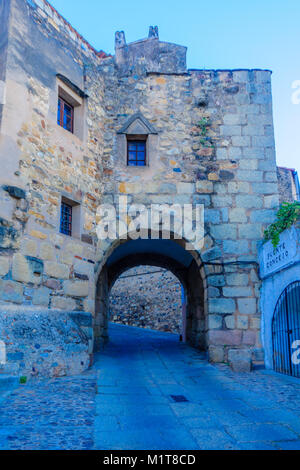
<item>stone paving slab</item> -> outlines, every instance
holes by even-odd
[[[21,386],[0,401],[0,449],[44,449],[155,450],[181,450],[210,449],[247,450],[300,449],[300,381],[270,372],[256,371],[249,374],[234,374],[227,366],[212,366],[203,359],[203,355],[179,342],[177,336],[122,326],[111,325],[111,341],[102,353],[97,356],[92,370],[79,376],[29,382],[26,386]],[[182,395],[189,401],[176,403],[171,395]]]

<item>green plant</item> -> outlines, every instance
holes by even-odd
[[[206,117],[202,117],[200,121],[198,122],[197,127],[199,127],[200,131],[200,144],[206,147],[212,146],[211,142],[209,141],[209,137],[207,136],[209,125],[210,127],[210,122],[208,118]]]
[[[26,384],[27,382],[27,377],[25,376],[21,376],[20,379],[20,384]]]
[[[300,215],[300,202],[296,201],[292,203],[285,202],[281,204],[280,208],[277,213],[277,220],[266,229],[264,233],[264,240],[266,241],[271,240],[275,249],[279,242],[280,238],[280,234],[286,229],[290,228],[296,221]]]

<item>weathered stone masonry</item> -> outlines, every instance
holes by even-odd
[[[1,4],[1,24],[5,24],[0,34],[0,153],[3,170],[1,174],[1,224],[0,299],[3,304],[26,305],[33,310],[41,308],[68,312],[79,311],[93,314],[96,339],[104,334],[108,288],[104,285],[109,258],[118,245],[98,244],[95,231],[97,221],[96,208],[102,202],[116,202],[120,195],[127,195],[130,203],[201,203],[205,205],[205,244],[201,253],[193,257],[202,288],[194,285],[189,296],[190,338],[194,344],[208,349],[210,360],[216,362],[248,363],[261,357],[259,294],[260,283],[257,273],[257,245],[267,224],[272,221],[278,204],[278,195],[272,115],[271,72],[264,70],[186,70],[186,48],[159,41],[157,30],[151,29],[148,39],[126,45],[125,33],[116,33],[116,56],[98,53],[44,0],[5,0]],[[56,124],[58,87],[69,87],[70,93],[81,96],[76,133],[71,134]],[[127,167],[125,154],[126,135],[131,134],[148,134],[148,160],[146,168]],[[79,205],[78,236],[70,238],[59,233],[60,202],[63,196]],[[190,271],[186,288],[193,284]]]

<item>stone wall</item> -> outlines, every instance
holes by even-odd
[[[6,346],[6,363],[0,366],[0,372],[31,378],[44,376],[49,377],[57,377],[67,375],[77,375],[88,368],[92,360],[93,342],[92,316],[86,313],[76,312],[69,313],[60,311],[41,309],[33,310],[27,307],[14,307],[1,304],[0,337]]]
[[[203,249],[199,255],[205,302],[204,320],[195,307],[194,327],[206,332],[206,343],[212,362],[227,361],[230,350],[240,349],[254,356],[261,351],[259,294],[260,282],[257,275],[257,242],[261,239],[265,227],[272,221],[279,201],[276,169],[272,111],[271,72],[266,70],[186,70],[185,47],[160,42],[157,31],[152,29],[148,39],[125,45],[125,35],[118,33],[116,37],[116,57],[95,51],[45,0],[9,0],[10,17],[5,82],[6,103],[2,112],[0,152],[3,171],[1,175],[0,208],[1,277],[0,301],[31,306],[32,310],[44,307],[55,310],[92,312],[95,316],[95,290],[99,271],[104,262],[107,243],[97,243],[95,229],[99,219],[96,215],[98,204],[105,202],[116,203],[120,195],[127,195],[129,203],[203,204],[205,208],[205,237]],[[65,77],[83,98],[80,110],[80,135],[72,134],[57,125],[57,102],[59,77]],[[125,149],[127,134],[141,128],[148,133],[148,165],[142,168],[127,167]],[[80,207],[79,236],[70,238],[59,233],[60,206],[62,196],[70,199]],[[1,15],[7,19],[7,10],[1,9]]]
[[[117,280],[112,289],[110,295],[110,318],[113,322],[121,324],[180,334],[182,333],[182,314],[181,285],[177,278],[171,273],[165,270],[162,271],[157,268],[149,266],[141,266],[127,271]]]
[[[297,172],[293,169],[286,168],[282,167],[277,167],[277,172],[279,188],[279,193],[280,203],[287,202],[293,202],[299,199],[299,195],[298,192],[299,188],[299,184]]]

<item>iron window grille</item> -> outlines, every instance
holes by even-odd
[[[127,165],[130,166],[146,166],[146,141],[128,141],[127,144]]]
[[[57,122],[58,126],[59,125],[70,132],[73,133],[74,113],[74,107],[66,102],[63,98],[59,97],[58,100]]]
[[[72,236],[72,206],[63,202],[61,204],[61,210],[60,229],[60,233],[64,234],[68,236]]]

